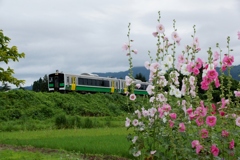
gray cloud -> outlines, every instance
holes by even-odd
[[[240,5],[238,0],[227,1],[223,0],[214,0],[210,1],[204,0],[198,2],[190,0],[177,1],[179,0],[164,1],[154,0],[150,2],[142,0],[134,0],[130,1],[126,0],[119,1],[103,0],[102,1],[92,0],[87,1],[81,0],[53,0],[49,1],[45,0],[28,0],[14,1],[0,0],[0,23],[5,35],[11,38],[10,46],[17,45],[19,52],[26,53],[26,58],[21,60],[17,63],[8,63],[15,71],[15,77],[26,80],[26,86],[34,83],[32,82],[47,74],[53,72],[57,69],[64,72],[79,74],[83,72],[114,72],[123,71],[128,69],[128,61],[125,53],[121,48],[124,42],[127,42],[128,23],[131,22],[131,39],[135,39],[132,45],[132,49],[137,49],[139,53],[133,56],[133,64],[136,66],[143,65],[144,61],[149,60],[148,54],[148,50],[155,55],[157,41],[152,35],[157,24],[158,11],[161,10],[161,23],[166,27],[166,34],[169,38],[172,31],[172,20],[176,18],[176,26],[182,39],[180,49],[177,50],[178,55],[184,48],[184,46],[192,42],[191,35],[193,31],[192,25],[196,25],[197,32],[196,35],[199,39],[202,50],[199,54],[199,57],[206,57],[208,46],[215,50],[215,45],[218,41],[226,53],[226,37],[231,35],[231,47],[234,47],[235,64],[240,64],[240,57],[238,53],[240,49],[239,45],[240,41],[237,40],[237,31],[240,30]]]

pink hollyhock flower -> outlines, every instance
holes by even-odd
[[[221,70],[224,71],[226,70],[227,66],[226,65],[222,65]]]
[[[133,127],[134,126],[137,126],[139,124],[137,119],[134,119],[132,122]]]
[[[141,84],[136,84],[136,87],[139,89],[141,86]]]
[[[168,41],[168,37],[165,36],[164,39],[164,41]]]
[[[203,138],[207,138],[208,136],[208,130],[206,129],[201,129],[200,134],[202,139]]]
[[[206,124],[211,127],[215,126],[216,124],[217,118],[214,116],[208,116],[206,119]]]
[[[221,101],[222,105],[221,103],[221,107],[222,109],[226,108],[226,105],[229,104],[229,100],[227,99],[226,101],[225,98],[222,98]]]
[[[203,61],[199,58],[197,58],[196,62],[196,66],[199,70],[203,65]]]
[[[198,126],[200,126],[204,124],[203,118],[201,117],[200,117],[196,119],[196,122]]]
[[[234,91],[235,97],[240,97],[240,91]]]
[[[223,59],[223,65],[226,66],[230,67],[234,61],[234,57],[230,55],[225,55]]]
[[[203,148],[203,146],[201,145],[197,145],[196,148],[196,152],[198,155]]]
[[[195,76],[199,74],[200,72],[198,68],[196,67],[195,66],[192,70],[192,71]]]
[[[210,84],[212,82],[212,78],[211,80],[208,76],[204,76],[202,80],[208,84]],[[206,72],[206,74],[207,74],[207,73]]]
[[[232,138],[232,140],[229,144],[229,149],[234,149],[234,140]]]
[[[169,124],[170,128],[173,128],[174,124],[174,121],[169,120]]]
[[[158,33],[164,33],[165,32],[165,28],[162,24],[158,24],[156,27]]]
[[[131,51],[134,53],[137,54],[138,52],[136,49]]]
[[[165,112],[169,112],[171,110],[171,106],[168,104],[163,104],[162,108]]]
[[[130,46],[129,45],[125,43],[124,45],[123,43],[122,49],[124,50],[128,50]]]
[[[195,111],[195,113],[201,116],[201,117],[205,117],[207,113],[207,109],[203,106],[199,107],[197,107]]]
[[[184,63],[185,60],[183,54],[180,54],[178,57],[178,63]]]
[[[126,116],[125,127],[129,127],[130,125],[131,120],[127,117]]]
[[[131,94],[129,98],[130,100],[134,101],[136,99],[136,95],[135,94]]]
[[[145,67],[148,71],[150,68],[150,64],[147,60],[144,64]]]
[[[192,120],[197,117],[196,116],[194,113],[190,113],[189,115],[189,119]]]
[[[172,120],[175,120],[177,118],[177,114],[175,113],[170,113],[169,115]]]
[[[236,119],[236,125],[240,127],[240,117],[239,117],[237,118]]]
[[[214,143],[211,147],[211,152],[214,156],[218,156],[219,152],[219,149],[217,148],[215,144]]]
[[[215,50],[213,57],[214,57],[214,61],[216,61],[220,58],[220,54],[216,51]]]
[[[218,77],[218,73],[214,68],[213,70],[209,70],[207,73],[207,77],[212,80],[216,79]]]
[[[147,91],[149,95],[151,95],[155,92],[153,92],[154,86],[150,85],[148,85],[147,89],[146,87],[146,91]]]
[[[181,38],[179,37],[176,41],[177,44],[180,45]]]
[[[220,84],[218,77],[217,77],[214,82],[215,83],[215,87],[217,88],[221,85]]]
[[[193,114],[193,109],[191,107],[187,109],[186,112],[190,115],[192,112]]]
[[[212,104],[212,110],[211,114],[216,114],[216,105],[214,104]]]
[[[225,115],[225,112],[223,111],[219,111],[220,116],[224,117],[223,116]]]
[[[153,107],[149,109],[148,108],[149,114],[152,118],[153,116],[154,118],[154,116],[157,111],[157,109]]]
[[[176,42],[179,38],[180,40],[180,38],[177,32],[174,31],[171,35],[173,40]]]
[[[199,46],[199,42],[198,37],[195,37],[193,42],[193,46],[194,48],[198,48]]]
[[[240,31],[238,31],[238,35],[237,33],[238,36],[239,41],[240,39]]]
[[[129,86],[130,86],[133,80],[128,76],[125,76],[126,85]]]
[[[213,61],[214,68],[216,68],[218,66],[218,62],[217,61]]]
[[[221,133],[222,137],[228,137],[229,136],[229,132],[225,131],[227,130],[222,130],[222,135]]]
[[[201,89],[206,90],[210,89],[209,88],[209,83],[206,81],[202,81],[201,84]]]
[[[154,32],[151,34],[155,37],[157,37],[158,33],[159,32]]]
[[[158,70],[160,65],[158,64],[160,63],[154,62],[156,63],[152,63],[150,66],[150,71],[154,73]]]
[[[185,123],[180,123],[179,126],[179,132],[185,132],[186,128],[184,124]]]
[[[164,110],[160,107],[158,109],[159,114],[159,118],[163,118],[164,114]]]
[[[194,148],[199,145],[200,145],[199,141],[198,140],[194,140],[191,142],[192,148]]]

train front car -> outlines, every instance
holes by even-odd
[[[49,91],[59,91],[57,92],[65,91],[64,76],[64,74],[63,73],[59,73],[57,69],[56,73],[49,74],[48,77],[48,87]]]

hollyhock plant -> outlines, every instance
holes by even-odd
[[[227,52],[224,56],[222,50],[217,43],[218,51],[213,52],[211,46],[204,54],[204,48],[200,49],[200,42],[196,34],[196,30],[194,25],[194,33],[191,35],[192,39],[188,44],[184,44],[182,52],[178,52],[177,47],[181,47],[180,44],[181,38],[186,42],[185,36],[180,38],[179,34],[181,31],[176,29],[175,21],[173,21],[173,31],[168,31],[160,22],[160,12],[156,32],[153,33],[157,40],[156,44],[157,48],[155,58],[149,53],[150,61],[146,61],[144,65],[149,72],[148,85],[141,84],[141,88],[134,83],[133,76],[125,77],[126,87],[131,88],[128,101],[131,112],[125,122],[125,126],[132,129],[127,137],[131,143],[129,152],[140,160],[147,159],[215,159],[238,159],[240,156],[240,145],[235,145],[240,143],[239,136],[238,138],[240,123],[239,110],[240,84],[234,86],[230,78],[230,69],[234,62],[233,50],[229,47],[230,41],[229,36],[227,39]],[[140,91],[146,93],[148,98],[145,104],[145,98],[142,102],[136,101],[135,97]],[[196,54],[203,51],[203,55],[208,55],[207,59],[198,58]],[[131,49],[131,41],[129,41],[126,52],[135,53]],[[131,54],[128,58],[132,65]],[[222,67],[223,70],[218,71],[218,66]],[[228,69],[228,73],[223,72],[224,69]],[[170,36],[165,33],[172,33]],[[140,90],[145,87],[147,90]],[[130,64],[130,73],[132,68]],[[128,33],[128,40],[130,38]]]

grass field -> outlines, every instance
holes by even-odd
[[[129,142],[127,142],[126,137],[127,135],[126,128],[120,127],[122,128],[111,128],[89,129],[82,129],[60,130],[54,130],[32,131],[28,131],[6,132],[0,132],[0,144],[7,144],[21,146],[32,146],[40,148],[48,148],[61,150],[74,152],[80,154],[87,154],[110,155],[114,155],[122,157],[126,157],[130,158],[131,156],[128,154]],[[11,153],[11,151],[2,151],[1,154],[6,154]],[[24,153],[20,152],[22,153],[24,157]]]

